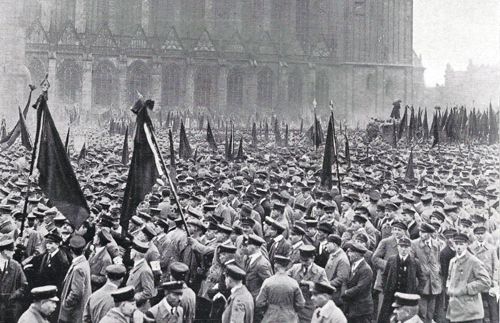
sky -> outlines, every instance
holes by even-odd
[[[454,70],[465,70],[470,60],[475,64],[494,65],[500,65],[500,0],[413,0],[414,8],[414,49],[417,55],[422,55],[423,64],[426,69],[424,77],[427,86],[433,86],[444,83],[444,72],[449,62]]]

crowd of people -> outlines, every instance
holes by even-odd
[[[192,127],[186,132],[197,153],[195,158],[177,160],[170,174],[174,180],[177,192],[173,194],[166,178],[159,179],[131,219],[126,233],[120,225],[121,207],[129,166],[121,163],[123,127],[110,134],[107,129],[81,128],[87,137],[85,157],[75,150],[71,155],[72,165],[91,211],[90,217],[78,229],[45,198],[40,188],[28,177],[30,153],[17,143],[0,153],[0,322],[66,322],[70,323],[153,322],[293,323],[320,322],[342,323],[387,322],[499,322],[500,242],[499,186],[500,182],[498,145],[442,145],[431,150],[430,141],[412,146],[415,177],[405,176],[410,148],[395,148],[378,137],[367,148],[362,139],[363,130],[349,130],[351,149],[348,163],[343,155],[331,190],[319,184],[323,149],[314,147],[302,131],[290,129],[286,145],[278,145],[259,129],[257,145],[250,145],[250,128],[235,130],[235,138],[243,137],[244,158],[229,161],[223,149],[214,152],[207,143],[205,127]],[[161,151],[168,157],[168,130],[173,120],[155,129]],[[226,128],[214,127],[215,136],[221,145]],[[22,210],[27,195],[27,217]]]

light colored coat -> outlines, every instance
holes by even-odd
[[[112,260],[108,251],[105,247],[100,250],[96,252],[92,252],[88,259],[89,263],[91,275],[91,280],[93,292],[98,289],[106,282],[106,267],[112,264]]]
[[[155,323],[182,323],[184,314],[182,306],[177,306],[173,315],[167,308],[165,304],[165,299],[164,299],[151,308],[149,311],[155,319]]]
[[[412,241],[411,246],[415,258],[419,263],[421,267],[423,275],[425,279],[425,284],[422,291],[424,295],[439,295],[442,291],[442,281],[440,273],[440,263],[439,258],[441,249],[440,245],[435,242],[437,241],[432,241],[430,247],[424,243],[424,241],[419,238]]]
[[[59,315],[59,320],[61,321],[75,323],[83,322],[83,318],[84,308],[91,293],[91,277],[89,264],[86,258],[82,255],[74,259],[72,264],[69,269],[64,280],[63,290],[61,294],[61,303]]]
[[[98,322],[101,323],[130,323],[129,319],[122,314],[116,307],[114,307]]]
[[[395,237],[391,236],[382,240],[381,240],[377,248],[373,254],[372,259],[372,264],[375,270],[377,268],[377,274],[374,286],[374,290],[375,289],[379,291],[382,291],[382,275],[385,269],[388,259],[392,256],[398,254],[397,245],[397,241]]]
[[[342,294],[346,287],[346,283],[349,278],[350,272],[350,263],[348,258],[345,252],[341,248],[336,252],[330,254],[329,258],[325,267],[325,271],[328,279],[330,281],[330,285],[336,288],[336,292],[334,292],[334,296],[338,298]]]
[[[85,310],[83,318],[83,322],[87,323],[91,323],[98,322],[113,308],[115,304],[112,295],[111,297],[111,292],[115,291],[118,287],[113,284],[108,282],[90,296],[88,301],[85,307]]]
[[[32,304],[21,316],[18,321],[18,323],[49,323],[49,321],[45,319],[37,309],[36,309],[34,304]]]
[[[322,307],[315,310],[313,314],[311,319],[311,323],[347,323],[347,319],[341,310],[336,306],[334,302],[330,300]]]
[[[135,299],[137,303],[137,307],[143,312],[149,309],[150,305],[149,301],[152,297],[156,296],[157,292],[154,286],[154,279],[152,271],[147,262],[144,260],[132,268],[129,275],[126,285],[134,287],[135,293]]]
[[[272,276],[272,267],[270,263],[263,255],[259,255],[252,263],[247,265],[246,270],[246,282],[245,284],[252,296],[256,298],[259,292],[261,287],[264,280]]]
[[[298,323],[297,310],[301,308],[305,305],[305,301],[297,281],[289,277],[284,273],[278,273],[273,276],[266,279],[263,284],[260,292],[256,299],[256,307],[263,308],[267,308],[261,323],[275,323],[279,322],[294,323]]]
[[[449,296],[451,293],[458,294],[449,298],[449,305],[447,311],[446,318],[452,322],[477,320],[484,318],[484,311],[482,302],[481,293],[488,291],[491,281],[485,267],[481,261],[467,251],[465,255],[459,258],[455,257],[450,261],[448,280],[446,284]]]
[[[254,309],[254,302],[252,296],[246,287],[243,285],[237,289],[229,298],[224,311],[222,315],[222,323],[253,323]]]

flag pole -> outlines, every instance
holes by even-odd
[[[333,133],[335,158],[336,168],[337,180],[337,184],[339,192],[339,195],[342,195],[341,186],[341,182],[339,169],[338,152],[337,142],[335,126],[335,121],[333,111],[333,101],[330,101],[331,114]]]
[[[160,158],[161,164],[166,176],[176,204],[178,209],[186,231],[188,237],[190,236],[189,232],[183,211],[179,201],[175,187],[172,181],[167,168],[163,157],[159,148],[155,137],[154,132],[151,131],[151,137],[157,151]]]

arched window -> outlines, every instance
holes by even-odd
[[[195,78],[195,107],[211,107],[211,98],[213,93],[212,84],[211,74],[212,72],[210,68],[205,66],[199,68]]]
[[[129,98],[130,102],[134,102],[138,99],[137,90],[141,94],[146,98],[149,96],[150,82],[150,75],[148,67],[141,61],[135,61],[129,68],[129,78],[128,76],[129,84]]]
[[[164,106],[169,106],[171,107],[178,106],[179,102],[180,92],[180,76],[181,78],[180,68],[176,65],[167,65],[164,69],[162,79],[162,102]]]
[[[269,68],[265,68],[258,73],[257,78],[257,104],[261,107],[272,108],[273,79],[273,72]]]
[[[243,74],[240,69],[234,69],[230,71],[227,80],[227,103],[228,107],[233,108],[241,108],[243,101]]]
[[[44,65],[42,61],[38,58],[33,58],[30,62],[28,66],[28,68],[30,72],[31,80],[31,84],[38,86],[42,81],[45,77],[47,70]]]
[[[306,41],[308,37],[309,27],[309,0],[296,0],[296,36],[298,40],[302,43]]]
[[[318,107],[323,108],[328,108],[329,100],[329,81],[328,77],[326,73],[322,71],[322,72],[317,73],[316,77],[315,92],[315,96],[317,101]]]
[[[114,66],[109,62],[105,61],[98,64],[93,73],[93,79],[92,83],[93,87],[93,96],[92,96],[94,104],[108,106],[112,105],[115,101],[117,84],[114,78],[115,72]]]
[[[302,76],[299,69],[295,69],[288,77],[288,100],[289,104],[299,106],[301,106],[302,102],[302,86],[303,88]]]
[[[59,69],[59,88],[60,98],[65,102],[69,103],[73,103],[77,102],[81,93],[81,88],[82,74],[80,68],[74,60],[64,60]]]

